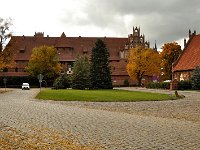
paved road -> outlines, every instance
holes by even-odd
[[[0,123],[2,123],[25,131],[29,131],[29,126],[42,127],[46,127],[58,130],[70,131],[72,134],[80,139],[82,143],[90,143],[92,142],[101,144],[101,149],[117,149],[121,150],[148,149],[178,149],[200,149],[200,122],[196,116],[191,121],[188,117],[184,119],[173,117],[158,115],[154,112],[163,113],[158,107],[167,102],[154,102],[151,106],[149,102],[135,103],[129,103],[133,108],[142,107],[137,111],[148,112],[152,112],[148,110],[154,109],[154,111],[148,115],[144,113],[138,113],[134,111],[127,112],[122,110],[118,110],[120,103],[113,104],[113,103],[96,104],[100,107],[95,107],[95,102],[88,106],[88,105],[77,103],[42,102],[34,100],[34,96],[40,91],[37,89],[31,89],[30,91],[14,90],[0,95]],[[181,106],[181,103],[191,103],[195,102],[197,106],[200,105],[198,98],[200,94],[195,92],[193,93],[185,93],[187,99],[175,101]],[[166,111],[174,109],[174,107],[171,108],[170,105],[174,105],[173,101],[164,106],[169,109]],[[197,109],[191,116],[195,115],[199,116],[199,106]],[[132,109],[126,105],[125,109]],[[169,115],[176,115],[173,111]],[[185,108],[190,105],[183,105]],[[115,109],[110,108],[112,105]],[[108,105],[107,110],[105,105]],[[98,108],[104,106],[102,109]],[[124,105],[122,102],[122,108]]]

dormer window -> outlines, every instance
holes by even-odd
[[[19,51],[20,53],[24,53],[25,52],[25,48],[20,48]]]
[[[85,48],[83,51],[83,54],[87,54],[88,52],[87,48],[86,50]]]
[[[124,59],[125,57],[125,52],[124,51],[120,51],[119,53],[119,57],[120,59]]]

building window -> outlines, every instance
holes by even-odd
[[[131,36],[130,40],[130,43],[133,43],[133,38]]]
[[[182,72],[180,76],[180,81],[184,81],[184,78]]]
[[[20,53],[24,53],[25,52],[25,48],[24,50],[23,48],[19,50]]]
[[[4,68],[3,71],[4,72],[8,72],[8,68]]]
[[[125,52],[124,51],[120,51],[119,54],[120,59],[123,59],[125,56]]]
[[[129,49],[129,45],[127,43],[125,46],[125,49]]]
[[[63,61],[62,60],[61,65],[65,65],[65,62]]]
[[[142,44],[143,42],[143,38],[141,36],[140,41]]]
[[[83,51],[83,54],[87,54],[88,52],[87,48],[86,50],[85,48]]]
[[[127,51],[125,51],[125,56],[124,54],[125,58],[126,59],[127,59],[129,55],[129,52]]]
[[[18,72],[18,68],[16,66],[15,71],[16,72]]]

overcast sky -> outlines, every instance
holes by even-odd
[[[158,47],[159,49],[164,43],[176,41],[182,44],[184,38],[188,37],[188,30],[191,29],[192,31],[197,30],[197,33],[200,33],[200,0],[5,0],[1,2],[0,17],[5,19],[10,17],[13,21],[13,26],[12,30],[15,35],[33,36],[35,32],[44,32],[45,35],[54,36],[60,36],[62,32],[65,32],[66,36],[72,37],[81,36],[100,37],[104,36],[111,37],[126,37],[132,33],[132,27],[137,26],[141,28],[141,33],[146,35],[146,40],[151,41],[151,47],[153,47],[156,39]]]

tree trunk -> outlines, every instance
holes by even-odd
[[[140,77],[138,80],[138,86],[141,87],[141,81],[142,81]]]
[[[141,74],[141,72],[140,70],[138,74],[137,72],[137,76],[138,86],[141,87],[142,85],[142,79],[145,72],[144,70]]]
[[[140,73],[138,74],[137,75],[138,86],[141,87],[142,79],[142,75]]]

